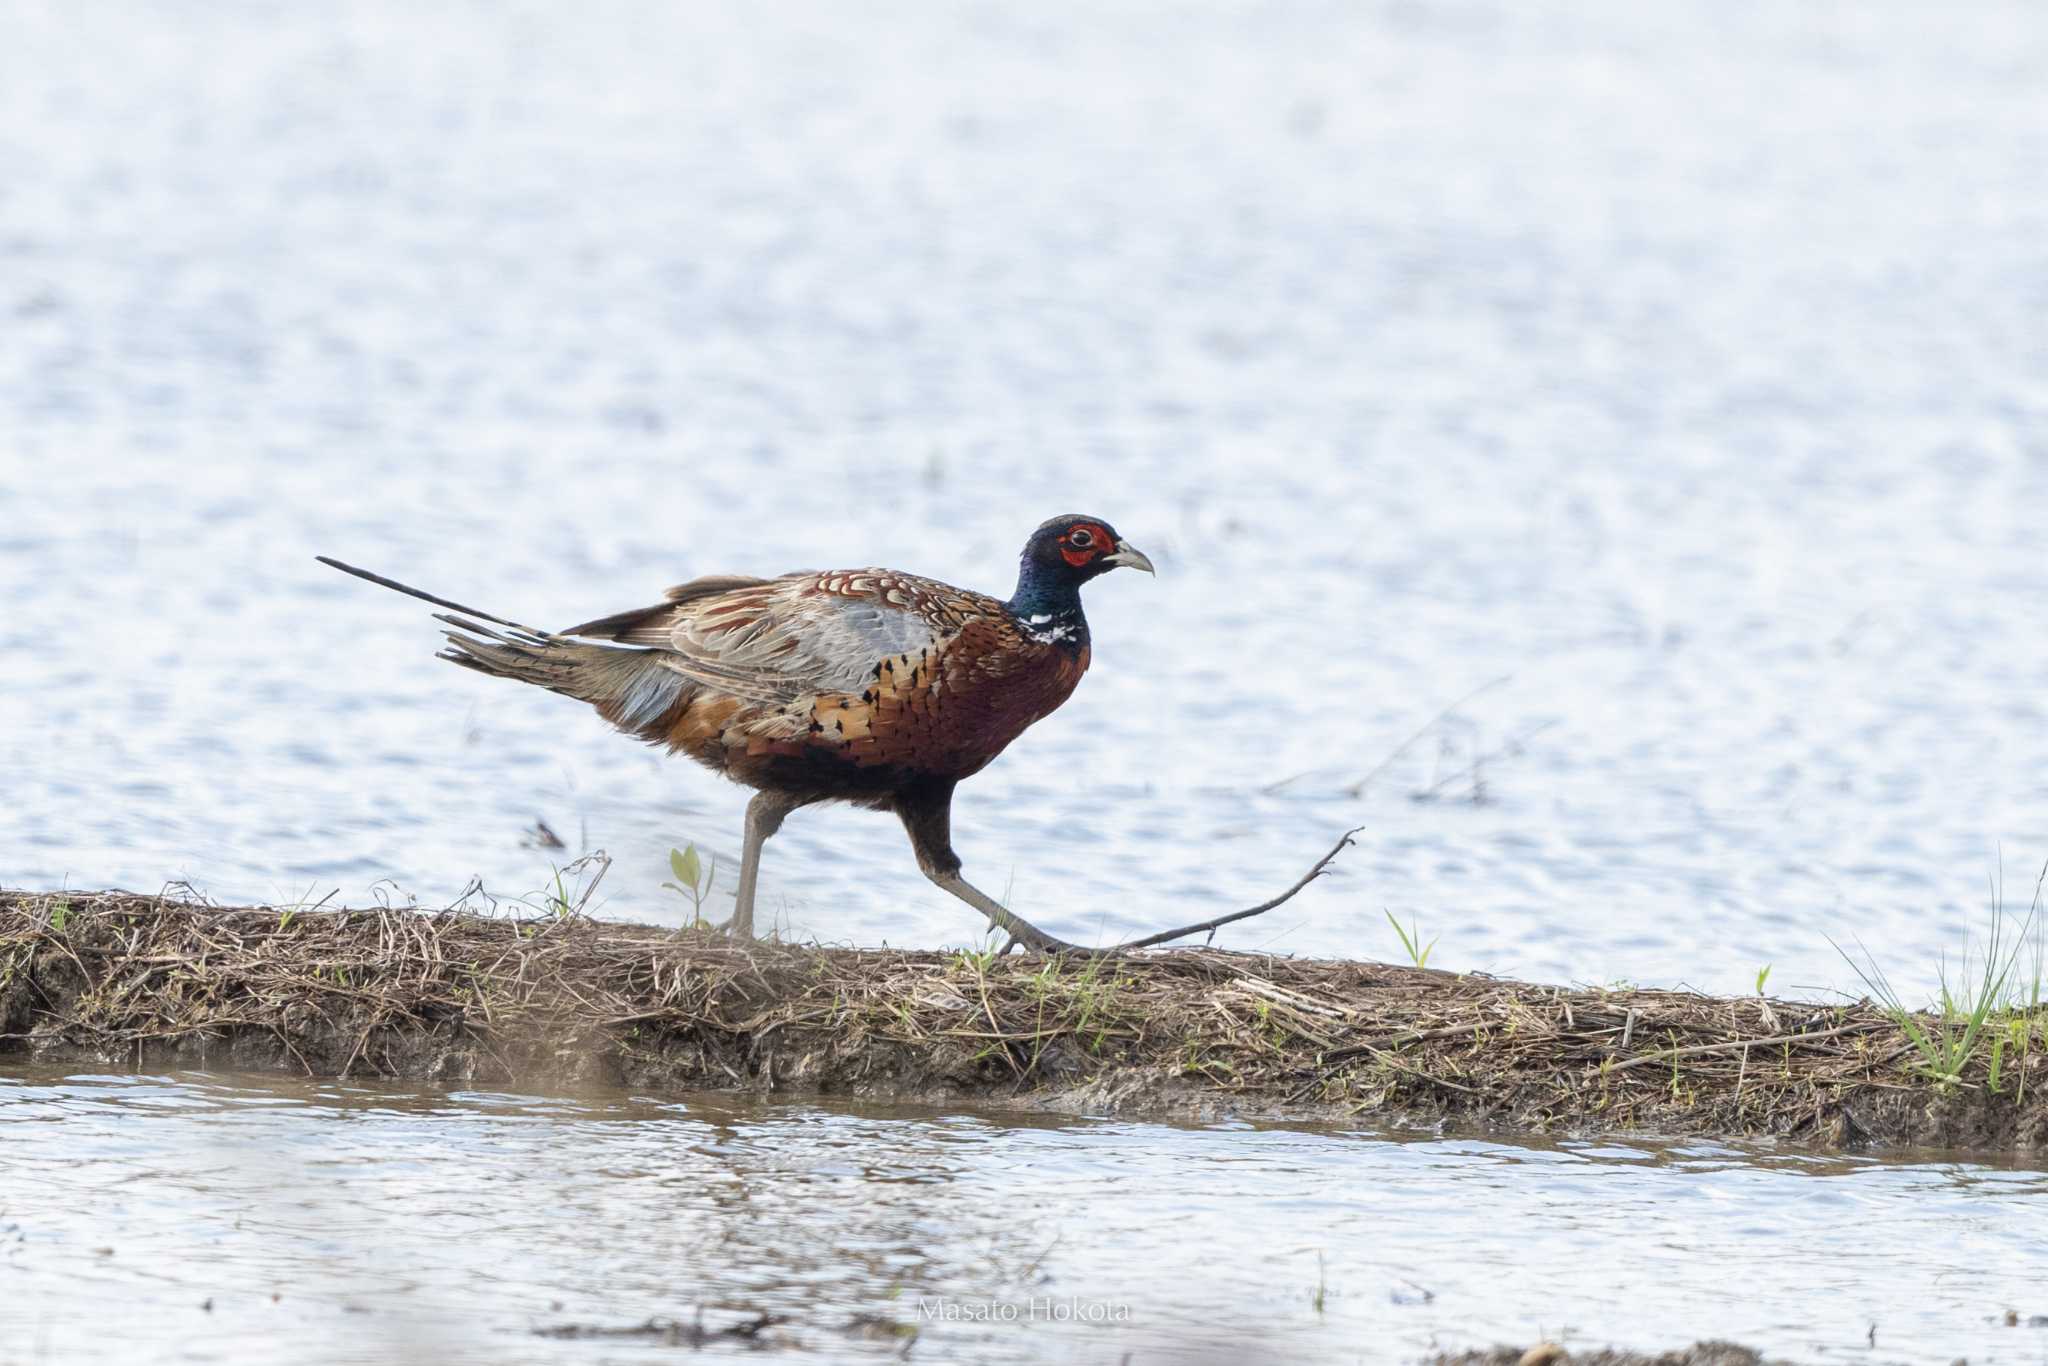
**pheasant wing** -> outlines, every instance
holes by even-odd
[[[857,690],[874,677],[885,659],[930,651],[973,617],[1001,608],[995,601],[932,581],[881,569],[791,574],[774,580],[703,579],[669,590],[669,602],[578,626],[566,634],[598,637],[665,650],[676,656],[669,666],[720,691],[751,702],[781,707],[816,694]]]

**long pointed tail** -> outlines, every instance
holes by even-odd
[[[583,642],[486,613],[323,555],[317,560],[343,572],[452,611],[432,615],[446,626],[447,645],[436,657],[485,674],[539,686],[591,704],[618,729],[650,741],[667,741],[674,720],[695,689],[689,680],[663,662],[663,651]]]
[[[395,591],[462,614],[512,628],[528,635],[545,639],[555,637],[553,633],[526,626],[437,596],[366,570],[326,556],[315,556],[316,560],[340,571]]]

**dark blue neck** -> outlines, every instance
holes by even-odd
[[[1086,630],[1078,586],[1071,578],[1026,560],[1022,568],[1015,593],[1007,605],[1010,612],[1021,620],[1043,626],[1078,626]]]

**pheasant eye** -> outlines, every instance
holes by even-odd
[[[1074,548],[1085,549],[1091,547],[1094,543],[1094,535],[1088,528],[1077,528],[1069,533],[1068,541]]]

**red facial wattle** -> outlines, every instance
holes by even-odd
[[[1076,568],[1083,567],[1100,556],[1108,548],[1114,544],[1114,538],[1105,528],[1090,524],[1084,524],[1070,529],[1060,543],[1060,553],[1067,564]],[[1086,532],[1089,538],[1088,544],[1076,546],[1072,538],[1079,532]]]

